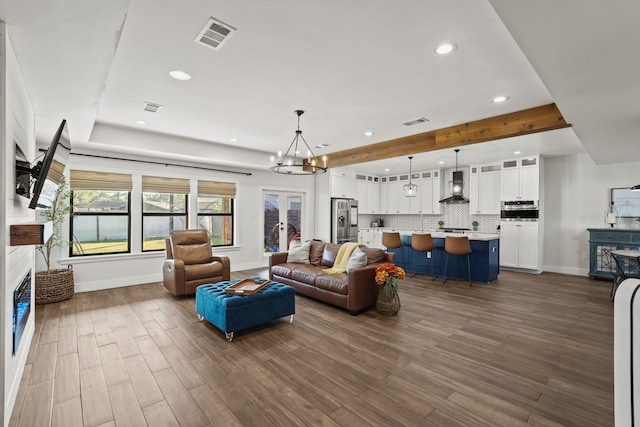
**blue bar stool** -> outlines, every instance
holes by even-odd
[[[463,255],[467,255],[467,261],[469,280],[470,286],[472,286],[471,276],[470,271],[470,255],[472,251],[468,237],[468,236],[457,237],[445,236],[445,247],[446,257],[444,275],[445,278],[443,282],[444,284],[448,280],[447,271],[448,263],[450,255],[460,256]]]

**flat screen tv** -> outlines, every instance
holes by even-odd
[[[32,198],[28,207],[32,209],[48,209],[52,206],[52,202],[59,184],[71,150],[71,145],[67,127],[66,120],[62,120],[42,160],[33,167],[31,172],[35,182],[33,186]]]

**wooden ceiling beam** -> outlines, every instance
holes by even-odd
[[[337,152],[327,154],[330,167],[339,167],[431,151],[485,142],[505,138],[570,127],[555,104],[550,104],[480,120],[422,133]]]

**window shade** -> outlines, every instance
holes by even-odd
[[[142,191],[145,192],[171,193],[178,194],[190,194],[190,183],[188,179],[170,178],[147,176],[142,176]]]
[[[212,196],[235,197],[236,193],[236,187],[235,183],[222,182],[208,181],[198,181],[198,196]]]
[[[65,166],[61,163],[57,161],[54,159],[52,162],[48,173],[48,177],[50,177],[55,183],[59,184],[62,177],[63,171]]]
[[[71,170],[70,173],[70,186],[71,190],[95,190],[118,191],[132,191],[132,176],[129,174],[107,173],[91,171]]]

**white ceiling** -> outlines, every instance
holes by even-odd
[[[265,152],[265,165],[270,153],[287,148],[296,127],[295,109],[305,109],[300,124],[309,145],[329,144],[329,148],[313,150],[320,155],[555,102],[573,128],[461,148],[460,165],[512,156],[516,148],[526,154],[556,155],[589,152],[596,163],[640,162],[640,115],[638,110],[640,57],[638,53],[640,2],[619,0],[609,2],[500,0],[354,0],[348,1],[272,0],[247,3],[215,0],[115,0],[105,1],[49,0],[1,0],[0,19],[5,20],[34,105],[38,141],[48,141],[61,118],[68,118],[73,146],[91,150],[94,125],[127,127],[218,144],[242,146]],[[193,41],[210,16],[238,29],[217,52]],[[441,158],[450,166],[456,161],[452,149],[414,155],[414,170],[436,167]],[[358,170],[381,174],[380,167],[408,170],[408,159],[404,158],[358,166]],[[459,48],[451,55],[439,57],[432,52],[442,41],[454,41]],[[185,158],[179,143],[174,148],[148,152],[165,157]],[[167,73],[177,68],[193,75],[187,83],[174,80]],[[156,115],[141,111],[145,100],[164,105]],[[400,123],[424,116],[430,121],[408,128]],[[495,95],[508,95],[510,100],[500,105],[490,102]],[[199,157],[198,162],[224,163],[224,159]],[[376,133],[371,138],[363,135],[368,129]],[[147,121],[147,126],[136,125],[136,119]],[[123,148],[114,142],[114,153]]]

